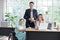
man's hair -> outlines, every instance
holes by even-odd
[[[34,4],[34,2],[30,2],[29,4],[32,4],[30,3]]]

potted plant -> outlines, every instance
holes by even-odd
[[[14,16],[10,15],[9,11],[8,13],[6,13],[5,17],[6,17],[5,21],[8,21],[11,27],[14,27],[16,23],[15,22],[17,18],[17,16]]]

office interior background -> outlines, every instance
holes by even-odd
[[[60,4],[60,0],[0,0],[0,22],[6,22],[5,26],[7,24],[9,24],[11,26],[11,23],[12,25],[15,25],[16,22],[18,18],[19,19],[19,18],[23,18],[24,14],[25,14],[25,10],[29,8],[29,2],[32,1],[34,2],[34,8],[37,9],[38,12],[38,14],[43,14],[44,18],[46,14],[46,10],[48,12],[48,16],[49,16],[49,22],[51,22],[53,23],[56,22],[58,24],[60,23],[60,5],[59,4]],[[0,23],[0,27],[1,27],[1,23]],[[12,20],[12,19],[14,19]],[[7,23],[7,22],[9,22]],[[14,20],[14,21],[13,20]],[[3,23],[2,24],[3,24]]]
[[[60,28],[59,27],[60,27],[60,5],[59,5],[60,4],[60,0],[0,0],[0,40],[4,39],[4,40],[8,40],[8,37],[4,36],[4,35],[8,35],[9,36],[9,34],[13,31],[15,31],[11,29],[14,29],[14,28],[12,28],[12,27],[15,27],[17,22],[21,18],[23,18],[24,15],[25,14],[25,10],[29,8],[29,2],[32,1],[34,2],[34,8],[37,9],[38,12],[38,14],[43,14],[43,17],[45,17],[46,16],[46,12],[48,12],[48,17],[49,17],[48,22],[53,24],[52,27],[56,26],[56,25],[59,25],[59,27],[58,28],[56,28],[57,30],[56,34],[55,32],[53,32],[54,30],[51,31],[51,32],[48,32],[48,30],[46,31],[47,34],[44,33],[44,32],[43,33],[42,32],[37,32],[37,33],[34,30],[33,33],[31,31],[29,33],[27,32],[29,35],[26,36],[29,36],[28,39],[32,39],[33,40],[33,39],[36,39],[36,37],[38,37],[37,39],[39,38],[39,40],[40,40],[40,37],[43,37],[42,39],[44,39],[44,40],[47,39],[47,40],[53,40],[54,39],[54,40],[60,40],[60,35],[59,35],[60,33],[57,33],[60,32]],[[1,27],[3,27],[2,29]],[[36,34],[38,34],[37,36]],[[31,36],[32,38],[30,38]],[[45,20],[45,18],[44,19]],[[56,24],[54,25],[54,24]],[[58,29],[59,28],[59,30]],[[1,36],[1,35],[3,35]],[[8,28],[7,28],[8,27]],[[10,27],[11,27],[11,28]],[[11,32],[10,31],[11,31]],[[41,34],[42,33],[42,34]],[[34,35],[35,35],[35,36]],[[40,36],[39,35],[40,35]],[[45,36],[44,35],[45,35]],[[34,37],[33,37],[34,36]],[[38,36],[39,36],[39,37]],[[34,37],[35,37],[35,38]],[[51,38],[52,37],[52,38]]]

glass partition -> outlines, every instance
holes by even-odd
[[[32,1],[34,2],[34,8],[37,9],[38,12],[38,14],[43,14],[44,20],[45,20],[46,12],[48,12],[48,17],[50,18],[48,20],[49,23],[52,23],[52,25],[54,25],[54,23],[58,25],[59,24],[60,25],[60,5],[59,4],[60,4],[60,0],[5,0],[4,3],[5,6],[4,7],[5,10],[4,10],[4,20],[6,20],[8,18],[5,16],[8,12],[10,16],[12,17],[12,16],[17,16],[16,18],[13,19],[14,21],[13,21],[14,23],[12,23],[12,21],[9,20],[9,23],[14,25],[14,23],[16,23],[19,18],[23,18],[24,15],[25,14],[25,10],[29,8],[29,2]],[[15,24],[16,25],[16,24]]]

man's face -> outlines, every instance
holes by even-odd
[[[35,4],[31,3],[29,4],[30,8],[33,8],[33,5]]]

